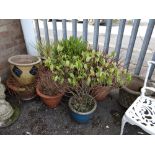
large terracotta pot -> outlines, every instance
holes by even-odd
[[[35,81],[35,76],[37,73],[38,68],[40,64],[41,60],[39,57],[28,55],[17,55],[10,57],[8,60],[8,61],[10,64],[10,69],[12,74],[19,83],[23,85],[27,85],[33,83],[34,79]]]
[[[97,102],[100,102],[104,100],[110,92],[112,89],[112,87],[106,86],[95,86],[97,87],[93,88],[91,95],[94,97]]]
[[[39,90],[39,86],[37,86],[36,89],[37,95],[41,97],[42,100],[48,107],[53,108],[57,107],[59,104],[64,94],[62,93],[59,94],[55,96],[51,96],[45,95]]]

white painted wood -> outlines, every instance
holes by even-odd
[[[34,26],[34,21],[31,19],[21,19],[20,22],[21,20],[21,24],[23,32],[25,42],[28,54],[35,56],[38,56],[38,53],[36,49],[35,50],[35,45],[37,41],[36,36],[36,34]]]

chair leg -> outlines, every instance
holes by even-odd
[[[120,135],[123,135],[124,127],[127,121],[126,120],[124,116],[123,116],[122,120],[121,129]]]

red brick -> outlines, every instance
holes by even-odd
[[[11,56],[18,54],[22,54],[27,53],[22,31],[21,27],[20,20],[12,20],[7,19],[9,20],[0,20],[0,64],[1,68],[0,71],[0,76],[2,76],[2,78],[7,77],[8,71],[9,71],[9,67],[8,58]]]

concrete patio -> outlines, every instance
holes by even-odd
[[[81,124],[77,123],[70,118],[67,104],[68,100],[64,97],[61,103],[58,107],[54,109],[50,109],[42,103],[39,98],[37,98],[31,101],[22,102],[18,105],[21,109],[21,113],[18,119],[15,123],[8,127],[2,128],[0,130],[0,135],[34,135],[120,135],[121,120],[122,116],[126,110],[120,106],[117,101],[118,97],[118,91],[114,90],[102,103],[98,103],[97,109],[93,119],[89,123],[85,124]],[[125,135],[142,135],[147,134],[138,127],[133,126],[126,124],[124,132]],[[15,96],[6,95],[8,99],[12,104],[17,104],[19,103]]]

